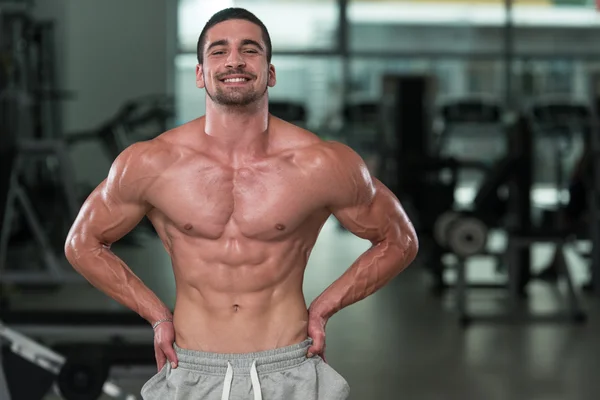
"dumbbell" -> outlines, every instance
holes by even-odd
[[[447,212],[440,215],[436,220],[434,227],[434,238],[441,247],[449,250],[460,257],[466,257],[482,253],[487,243],[488,228],[486,224],[476,217],[456,212]]]

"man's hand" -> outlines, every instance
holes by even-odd
[[[169,321],[160,323],[154,330],[154,345],[158,371],[160,371],[168,360],[171,364],[172,368],[177,368],[178,362],[177,356],[173,346],[175,339],[175,330],[172,322]]]
[[[309,358],[317,355],[321,357],[326,363],[325,354],[325,346],[326,348],[325,339],[326,335],[325,330],[327,322],[327,319],[317,313],[309,311],[308,335],[313,339],[313,344],[308,348],[307,355]]]

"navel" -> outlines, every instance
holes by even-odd
[[[282,231],[286,229],[286,227],[285,226],[281,224],[278,224],[274,227],[278,230]]]
[[[184,227],[185,230],[191,230],[193,227],[193,225],[189,223],[187,224],[185,224]]]
[[[237,312],[239,310],[239,306],[238,304],[234,304],[233,307],[234,312]]]

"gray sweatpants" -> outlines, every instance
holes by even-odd
[[[346,400],[349,396],[349,386],[344,378],[318,356],[307,358],[305,353],[312,342],[310,338],[301,343],[286,347],[261,352],[241,354],[218,354],[182,349],[174,345],[179,361],[178,368],[174,369],[168,363],[141,388],[141,395],[144,400],[310,400]]]

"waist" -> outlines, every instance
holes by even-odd
[[[308,334],[308,312],[304,301],[296,301],[268,307],[261,306],[255,307],[241,301],[238,311],[229,309],[224,305],[216,309],[212,307],[185,302],[177,302],[174,313],[174,321],[176,341],[182,348],[193,350],[218,353],[247,353],[281,346],[285,346],[302,341]]]
[[[194,370],[208,374],[225,375],[229,364],[236,374],[241,375],[246,375],[250,374],[250,368],[255,362],[257,373],[265,373],[292,368],[308,360],[306,356],[308,349],[312,343],[312,338],[307,338],[299,343],[283,347],[275,348],[259,352],[241,353],[221,353],[201,351],[183,348],[179,347],[176,342],[174,347],[177,354],[179,367]]]

